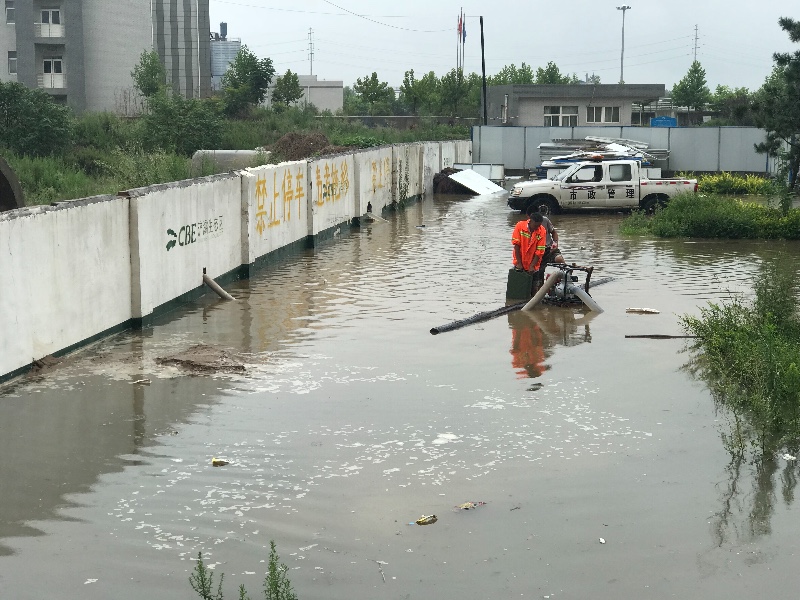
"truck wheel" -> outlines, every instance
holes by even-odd
[[[535,197],[527,204],[525,212],[529,214],[533,212],[538,212],[545,216],[553,215],[557,210],[557,205],[553,200],[547,197]]]
[[[666,206],[666,200],[657,196],[653,196],[645,199],[642,203],[641,207],[643,212],[648,215],[653,215],[659,207],[663,207]]]

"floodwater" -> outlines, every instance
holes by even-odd
[[[288,259],[228,288],[239,300],[225,303],[210,294],[141,332],[124,332],[82,350],[40,373],[0,388],[0,593],[3,599],[81,598],[125,600],[195,598],[187,580],[199,551],[217,574],[224,572],[226,597],[235,598],[239,583],[259,598],[272,539],[300,599],[321,599],[674,598],[792,597],[800,586],[800,521],[794,500],[798,466],[778,456],[754,466],[732,462],[723,443],[729,416],[717,410],[706,386],[690,375],[685,340],[628,339],[625,334],[682,334],[679,317],[749,289],[761,261],[778,257],[798,262],[800,245],[788,243],[630,239],[618,235],[619,214],[559,215],[554,218],[567,260],[596,267],[594,278],[614,277],[592,293],[605,312],[594,316],[559,307],[509,315],[433,337],[428,329],[502,306],[511,254],[510,235],[519,214],[507,211],[504,196],[429,198],[383,221],[352,230],[314,251]],[[192,374],[156,361],[200,342],[246,357],[246,373]],[[627,307],[655,307],[661,314],[626,314]],[[421,514],[439,517],[433,526],[411,525]],[[464,502],[486,502],[475,510],[454,510]],[[211,467],[213,456],[231,462],[222,468]]]

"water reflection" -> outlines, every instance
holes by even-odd
[[[558,345],[572,346],[591,341],[591,336],[589,324],[596,314],[591,312],[586,313],[567,308],[540,307],[532,311],[515,311],[507,315],[512,334],[512,340],[510,352],[512,356],[512,365],[519,378],[538,378],[549,368],[546,361]]]

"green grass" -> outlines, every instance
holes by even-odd
[[[798,285],[796,271],[774,263],[763,266],[755,287],[755,299],[749,303],[738,297],[722,304],[711,304],[702,310],[700,317],[683,316],[681,320],[686,331],[697,337],[695,345],[695,369],[709,384],[718,402],[737,416],[736,424],[743,418],[749,425],[726,437],[739,452],[743,453],[748,442],[760,448],[762,452],[787,448],[796,450],[800,439],[800,316],[798,312]],[[749,432],[744,438],[742,431]]]
[[[780,239],[795,240],[800,239],[800,209],[783,209],[772,206],[714,195],[684,193],[674,197],[665,208],[656,211],[652,217],[648,217],[639,212],[632,213],[621,225],[621,233],[629,235],[647,234],[666,238],[675,237],[747,239]]]

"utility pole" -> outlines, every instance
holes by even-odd
[[[309,37],[309,49],[310,71],[309,75],[313,75],[313,65],[314,51],[313,34],[313,30],[309,27],[308,39]]]
[[[695,27],[694,46],[693,61],[696,62],[697,58],[698,35],[698,27],[696,24]]]
[[[620,80],[619,84],[624,84],[624,47],[625,35],[624,31],[625,25],[625,12],[629,9],[631,9],[631,6],[626,5],[620,6],[615,7],[619,10],[622,10],[622,42],[621,57]]]

